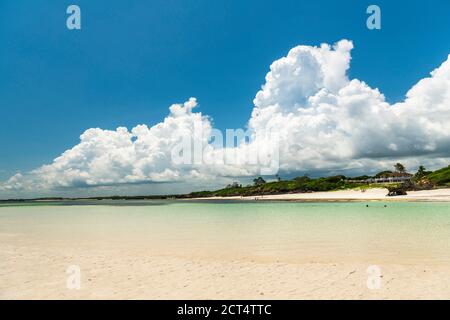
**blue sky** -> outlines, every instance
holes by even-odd
[[[65,150],[78,143],[80,133],[89,128],[114,129],[119,126],[131,127],[143,123],[151,125],[161,121],[168,112],[168,106],[195,96],[199,102],[199,111],[212,117],[215,126],[221,129],[244,127],[250,116],[255,94],[260,88],[271,62],[285,55],[289,49],[299,44],[318,45],[323,42],[333,43],[343,38],[352,39],[354,46],[349,77],[365,80],[372,88],[380,88],[390,103],[401,100],[408,89],[444,61],[450,51],[449,0],[414,1],[205,1],[145,0],[115,1],[4,1],[0,3],[0,178],[5,179],[19,171],[24,172],[50,162]],[[80,5],[82,13],[82,31],[68,31],[65,25],[66,7],[71,4]],[[378,4],[382,10],[382,30],[371,31],[366,28],[366,9],[369,4]]]

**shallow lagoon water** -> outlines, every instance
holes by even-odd
[[[450,203],[400,202],[396,203],[374,202],[325,203],[222,201],[210,202],[147,200],[143,201],[102,201],[27,203],[16,205],[7,204],[0,207],[0,241],[26,246],[28,242],[46,247],[61,248],[75,246],[89,248],[97,247],[99,251],[118,247],[147,250],[153,254],[203,258],[258,261],[277,261],[297,263],[308,262],[322,262],[326,263],[353,262],[375,264],[380,263],[446,265],[450,263]]]

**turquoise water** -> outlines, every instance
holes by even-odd
[[[21,245],[41,245],[49,248],[65,246],[98,247],[100,251],[118,247],[140,248],[156,254],[209,258],[246,259],[250,260],[296,262],[334,262],[349,261],[369,263],[403,263],[450,264],[450,203],[399,202],[307,203],[283,202],[205,202],[179,201],[87,201],[71,205],[72,203],[6,204],[0,206],[0,241]]]

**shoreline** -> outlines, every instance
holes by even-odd
[[[162,198],[154,197],[120,197],[116,199],[108,197],[104,198],[72,198],[38,199],[20,199],[0,200],[0,205],[5,204],[13,204],[68,202],[75,204],[78,202],[88,201],[94,203],[105,200],[110,201],[144,201],[161,200],[184,201],[197,201],[201,202],[216,201],[269,201],[292,202],[354,202],[375,201],[398,202],[450,202],[450,188],[443,188],[427,190],[413,191],[408,191],[407,195],[399,196],[387,196],[388,190],[384,188],[373,188],[369,189],[347,189],[343,190],[295,193],[289,193],[243,196],[234,196],[188,197],[169,198],[161,197]]]
[[[374,189],[358,190],[328,191],[324,192],[298,193],[291,193],[268,195],[248,196],[210,197],[183,199],[181,200],[203,200],[207,201],[212,200],[225,200],[260,201],[280,201],[303,202],[357,202],[370,201],[409,202],[450,202],[450,189],[446,188],[429,190],[413,191],[409,191],[407,195],[401,196],[387,196],[388,190],[384,188],[372,188]]]
[[[450,295],[450,261],[449,240],[450,206],[446,204],[428,203],[381,205],[371,204],[369,211],[364,205],[291,205],[287,202],[261,204],[251,201],[237,205],[224,201],[219,205],[175,201],[169,205],[141,206],[19,206],[0,209],[1,226],[0,231],[0,299],[448,299]],[[372,288],[367,285],[368,272],[375,267],[380,272],[380,288]],[[80,288],[75,290],[67,285],[74,267],[79,269]],[[334,197],[343,195],[339,191]]]

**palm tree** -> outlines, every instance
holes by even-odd
[[[426,170],[424,166],[422,165],[420,165],[416,174],[414,175],[419,178],[423,177],[426,173]]]
[[[394,166],[396,172],[403,173],[405,173],[406,169],[404,165],[400,163],[396,163]]]

